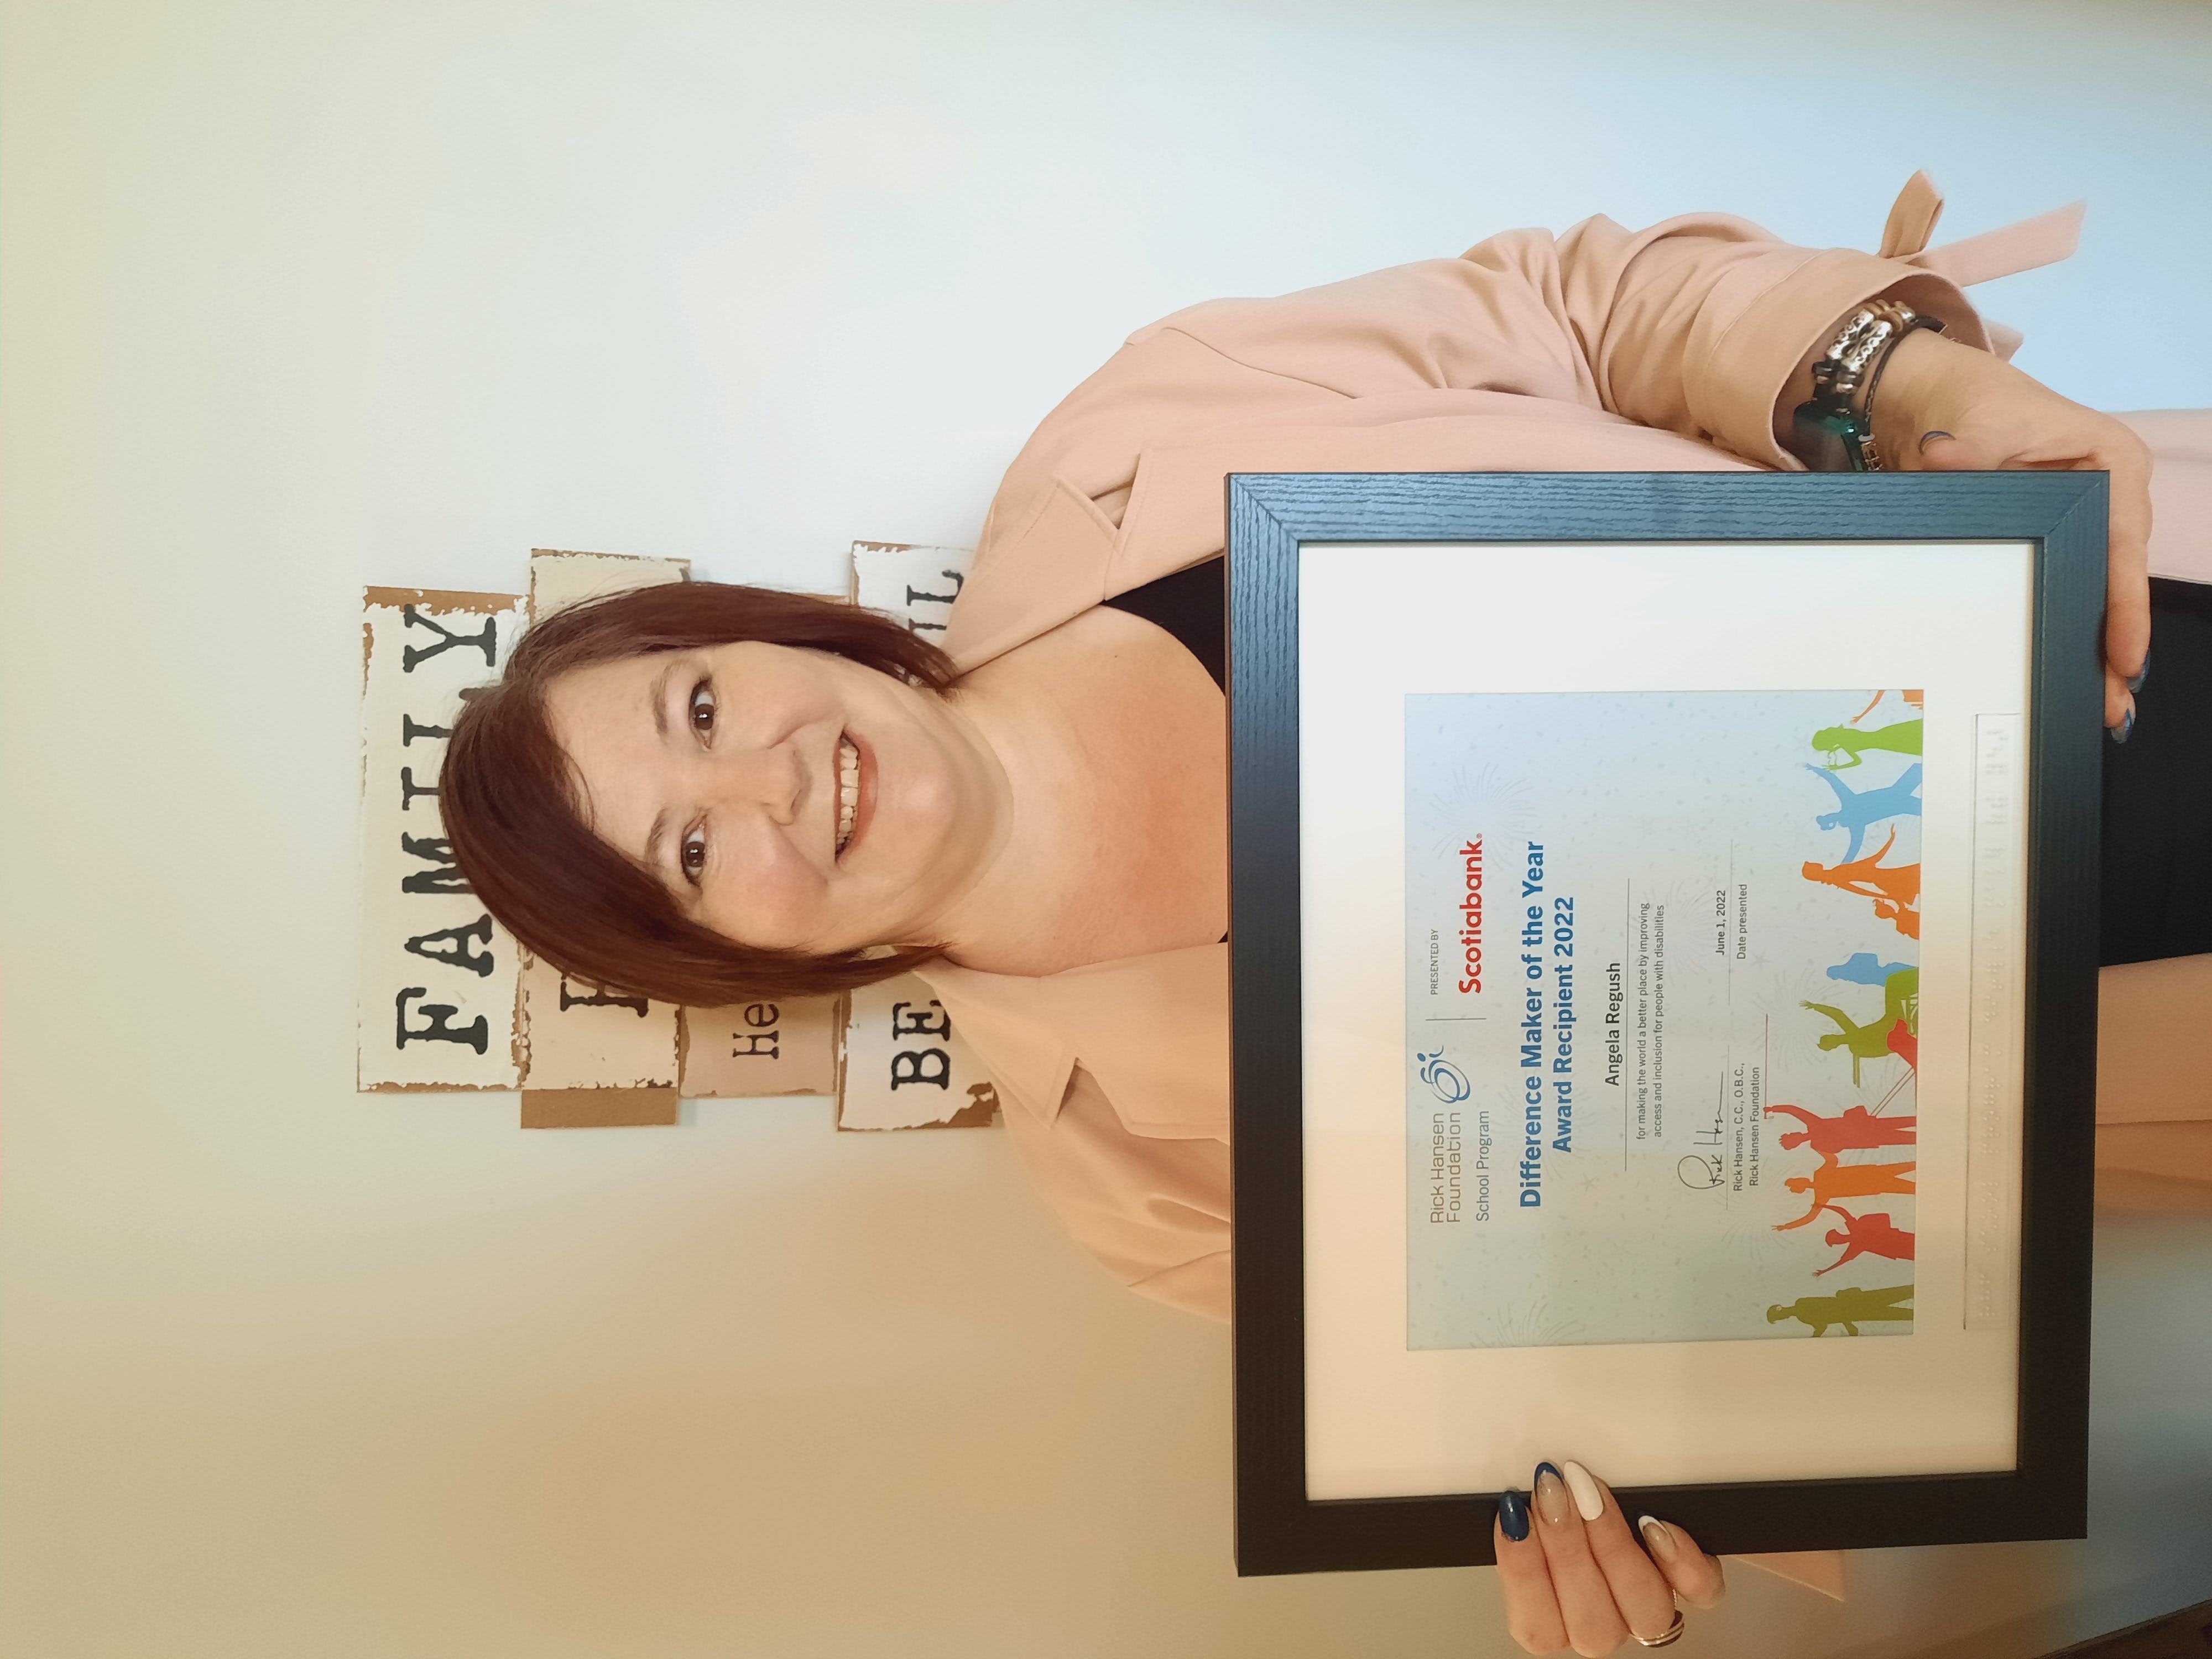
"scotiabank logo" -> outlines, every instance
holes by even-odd
[[[1463,1073],[1439,1051],[1416,1054],[1421,1079],[1431,1088],[1442,1103],[1453,1106],[1465,1101],[1471,1092],[1471,1086]]]
[[[1461,995],[1479,994],[1482,992],[1483,950],[1483,852],[1481,837],[1478,836],[1463,843],[1457,851],[1464,878],[1461,896],[1455,906],[1460,914],[1454,936],[1462,948],[1462,969],[1455,981]]]

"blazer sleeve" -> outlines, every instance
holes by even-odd
[[[1010,470],[1000,501],[1028,501],[1054,476],[1067,479],[1117,524],[1142,450],[1229,430],[1282,424],[1364,426],[1442,409],[1434,393],[1487,392],[1571,405],[1717,446],[1760,466],[1797,469],[1773,437],[1775,408],[1795,368],[1854,304],[1885,294],[1943,319],[1953,337],[1986,349],[1990,338],[1978,315],[1954,281],[1909,263],[1850,250],[1797,248],[1740,218],[1692,215],[1634,233],[1600,216],[1558,236],[1538,229],[1504,232],[1453,258],[1423,261],[1272,299],[1231,299],[1198,305],[1144,329],[1048,416]]]

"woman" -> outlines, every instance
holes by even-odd
[[[1222,477],[1235,471],[1796,469],[1794,411],[1814,395],[1814,368],[1861,302],[1887,297],[1945,325],[1905,334],[1888,352],[1872,418],[1878,454],[1904,470],[2032,466],[2109,469],[2114,487],[2105,718],[2118,740],[2131,737],[2148,633],[2149,451],[2126,426],[2054,395],[2004,363],[1958,285],[2064,252],[2065,225],[1950,256],[1919,252],[1941,204],[1917,177],[1893,213],[1881,256],[1789,248],[1741,220],[1685,217],[1634,235],[1601,218],[1562,236],[1512,232],[1468,252],[1274,300],[1216,301],[1145,329],[1049,416],[1008,471],[940,653],[891,623],[799,598],[701,586],[655,588],[559,617],[525,638],[501,687],[474,700],[453,732],[441,799],[456,856],[487,902],[528,945],[573,972],[680,1003],[830,990],[919,969],[992,1073],[1024,1164],[1079,1240],[1135,1290],[1220,1318],[1228,1313],[1225,778],[1218,608]],[[1498,1555],[1516,1637],[1536,1652],[1665,1638],[1675,1595],[1701,1606],[1719,1594],[1719,1570],[1680,1533],[1646,1519],[1642,1547],[1601,1483],[1570,1462],[1502,1507]]]

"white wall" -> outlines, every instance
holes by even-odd
[[[1117,1291],[1058,1235],[993,1132],[836,1138],[819,1104],[703,1103],[681,1130],[520,1133],[512,1097],[357,1097],[351,1061],[358,591],[366,583],[511,587],[532,544],[690,556],[703,574],[834,586],[853,537],[970,543],[996,476],[1033,422],[1137,324],[1217,293],[1274,291],[1460,248],[1504,226],[1726,208],[1807,241],[1870,246],[1897,185],[1924,164],[1954,195],[1952,235],[2089,196],[2083,253],[1985,296],[2031,337],[2021,362],[2085,400],[2118,407],[2212,403],[2204,270],[2212,251],[2212,16],[2183,5],[1802,8],[1343,3],[1031,6],[751,3],[9,0],[0,43],[0,769],[5,1036],[0,1178],[0,1651],[25,1659],[288,1656],[1468,1654],[1503,1647],[1487,1573],[1238,1583],[1230,1573],[1225,1334]],[[1698,1631],[1709,1653],[2025,1655],[2212,1593],[2211,1233],[2193,1224],[2131,1221],[2101,1239],[2098,1536],[2088,1544],[1885,1554],[1841,1614],[1784,1585],[1750,1582]]]

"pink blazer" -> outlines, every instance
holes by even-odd
[[[1222,552],[1224,476],[1233,471],[1802,469],[1773,440],[1775,406],[1795,366],[1850,306],[1886,294],[1944,319],[1952,337],[2010,355],[2020,337],[1977,314],[1961,288],[2070,254],[2081,215],[2079,206],[1941,248],[1924,250],[1942,201],[1923,173],[1899,198],[1878,253],[1792,247],[1741,219],[1696,215],[1633,233],[1601,216],[1565,233],[1509,231],[1465,252],[1278,298],[1202,303],[1140,331],[1048,416],[1009,468],[945,641],[961,667],[970,670],[1121,592]],[[1221,1320],[1230,1316],[1226,949],[1212,946],[1112,961],[1044,977],[1000,976],[939,963],[924,973],[996,1081],[1008,1130],[1037,1188],[1088,1252],[1140,1294]],[[2212,1000],[2212,957],[2123,969],[2135,1030],[2116,1032],[2099,1115],[2137,1116],[2100,1139],[2126,1142],[2112,1170],[2122,1201],[2212,1203],[2212,1091],[2185,1079],[2179,1042],[2185,1006]],[[2212,410],[2130,416],[2159,453],[2154,573],[2212,581]],[[1838,1592],[1840,1562],[1826,1555],[1775,1567]]]

